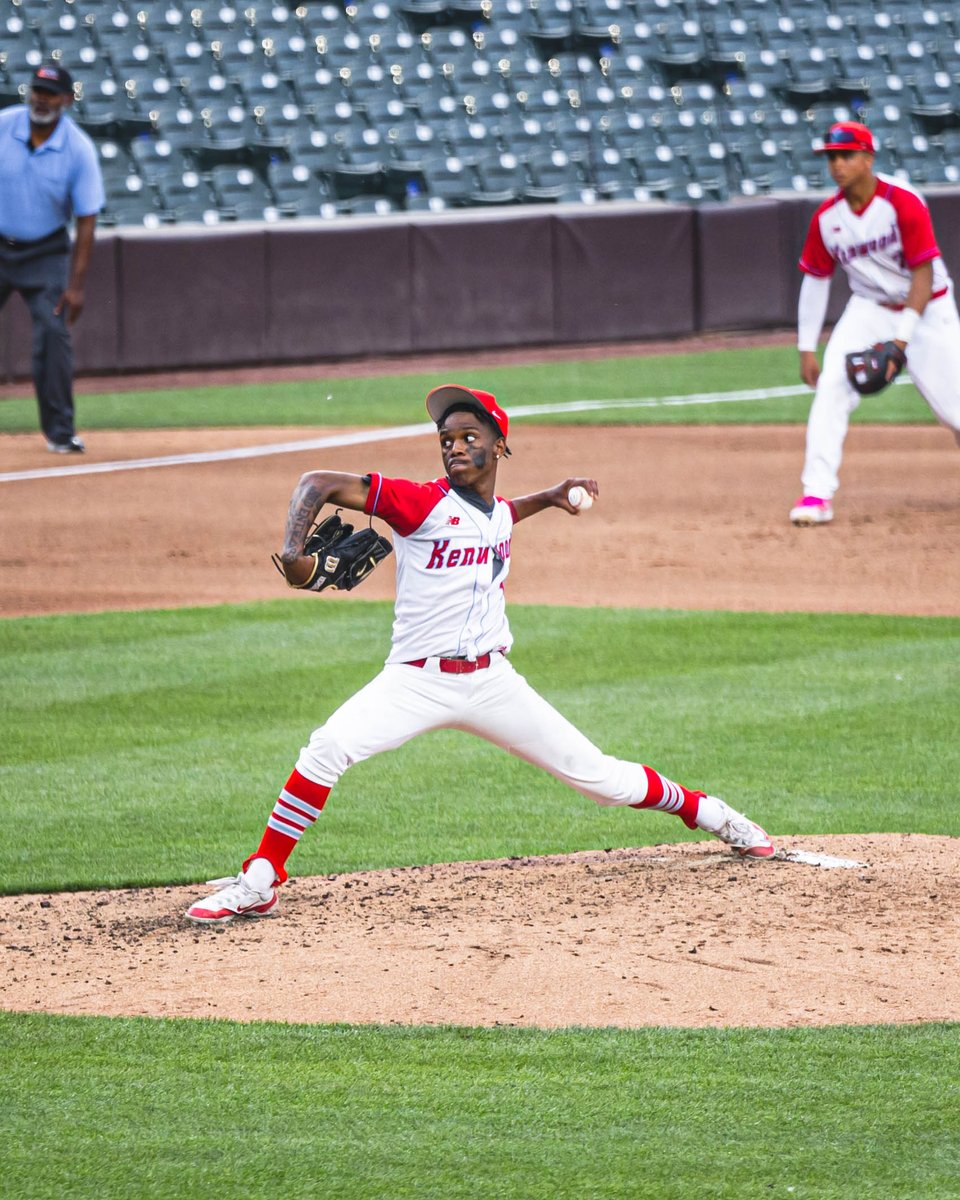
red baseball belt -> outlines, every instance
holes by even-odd
[[[440,672],[448,674],[465,674],[488,668],[491,664],[492,654],[488,653],[473,659],[469,659],[465,657],[451,658],[438,658],[431,660],[437,663]],[[429,660],[427,657],[417,660],[412,660],[404,664],[418,668],[424,668]]]
[[[883,302],[879,302],[881,306],[889,310],[897,312],[903,311],[905,307],[904,303]],[[939,298],[946,294],[949,289],[945,287],[932,293],[930,297],[931,301]]]

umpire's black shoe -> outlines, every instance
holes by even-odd
[[[84,442],[77,436],[73,436],[63,441],[47,440],[47,448],[50,452],[63,454],[78,453],[84,453],[86,448]]]

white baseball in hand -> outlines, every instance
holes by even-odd
[[[570,504],[575,508],[579,510],[587,510],[593,505],[593,499],[589,492],[581,486],[577,485],[569,489],[567,498]]]

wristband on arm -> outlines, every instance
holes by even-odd
[[[913,308],[905,307],[898,315],[893,339],[907,344],[914,333],[917,324],[921,318],[921,314]]]

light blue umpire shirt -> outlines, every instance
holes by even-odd
[[[24,103],[0,111],[0,236],[19,241],[36,241],[68,224],[72,216],[88,216],[98,213],[104,205],[104,189],[96,149],[88,135],[66,114],[61,115],[55,130],[45,143],[31,152],[29,143],[30,133],[29,110]]]

